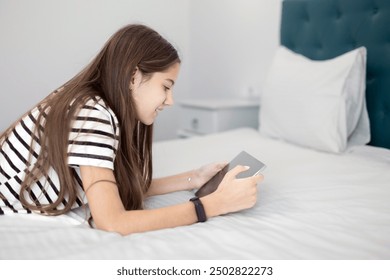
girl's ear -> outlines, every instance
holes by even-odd
[[[133,72],[133,74],[131,80],[131,86],[134,87],[135,85],[139,85],[140,84],[142,80],[142,76],[141,72],[138,67],[136,67]]]

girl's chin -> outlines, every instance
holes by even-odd
[[[145,125],[152,125],[155,121],[156,117],[157,119],[158,113],[157,111],[154,111],[153,114],[150,115],[149,118],[138,118],[138,122],[139,121]]]
[[[144,120],[138,119],[138,121],[139,121],[143,124],[149,126],[147,125],[152,125],[153,124],[155,120],[154,119],[148,120]]]
[[[143,124],[148,125],[152,125],[154,123],[157,116],[157,114],[155,115],[149,119],[142,121]]]

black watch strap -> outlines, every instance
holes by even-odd
[[[189,200],[194,203],[195,207],[196,215],[197,213],[198,222],[205,222],[207,219],[207,217],[202,203],[199,197],[194,197]]]

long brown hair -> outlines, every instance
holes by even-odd
[[[100,52],[86,68],[62,86],[60,91],[55,92],[40,102],[38,107],[40,112],[36,122],[42,126],[37,125],[34,133],[37,137],[36,141],[42,147],[35,163],[31,164],[31,155],[34,149],[32,140],[27,166],[29,171],[21,185],[20,200],[23,205],[29,209],[36,210],[49,215],[58,215],[68,212],[78,197],[78,190],[72,168],[67,165],[67,152],[69,135],[72,122],[77,112],[85,103],[89,99],[98,96],[108,105],[115,114],[119,122],[120,131],[119,144],[114,163],[114,173],[118,186],[121,199],[126,210],[141,209],[143,205],[143,196],[151,184],[152,176],[152,143],[153,125],[145,125],[137,120],[135,104],[130,89],[131,80],[137,66],[146,79],[156,72],[163,72],[176,63],[180,62],[177,52],[173,46],[154,30],[143,25],[126,25],[114,34],[107,42]],[[31,192],[30,186],[40,178],[48,176],[48,171],[51,166],[58,175],[61,188],[57,200],[51,204],[43,205],[30,203],[24,195]],[[0,137],[3,141],[10,134],[14,126],[10,126]],[[56,209],[66,196],[68,202],[63,210]]]

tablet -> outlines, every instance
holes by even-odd
[[[242,151],[232,160],[220,171],[199,189],[195,194],[196,196],[201,197],[209,194],[215,191],[224,177],[227,172],[232,169],[238,165],[248,166],[251,167],[247,170],[238,174],[235,178],[244,178],[257,175],[263,170],[265,169],[266,165],[257,159],[246,152]]]

